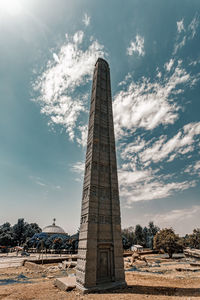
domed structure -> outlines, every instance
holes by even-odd
[[[42,232],[45,233],[47,233],[49,235],[58,234],[67,235],[67,234],[62,227],[56,225],[55,223],[56,219],[54,218],[53,220],[53,224],[51,225],[49,225],[43,228]]]

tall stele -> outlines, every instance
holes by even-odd
[[[118,183],[115,144],[113,120],[110,75],[109,65],[104,59],[98,58],[94,69],[88,132],[87,148],[83,189],[79,241],[78,258],[76,272],[77,289],[78,288],[85,292],[110,288],[125,285],[125,281],[121,232],[121,224]]]

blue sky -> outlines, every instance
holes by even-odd
[[[53,218],[69,233],[75,232],[79,226],[83,173],[89,104],[93,69],[98,56],[106,58],[110,65],[115,129],[117,143],[118,171],[123,227],[139,224],[146,226],[151,219],[161,227],[172,227],[180,234],[190,233],[193,228],[200,227],[199,217],[200,213],[200,116],[199,88],[200,78],[200,2],[193,0],[162,1],[158,0],[104,1],[28,0],[0,0],[0,97],[1,101],[0,118],[0,200],[1,204],[0,225],[7,220],[13,224],[19,217],[23,217],[29,222],[38,222],[41,227],[50,224]]]

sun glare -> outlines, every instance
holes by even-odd
[[[2,12],[9,13],[11,15],[16,15],[20,13],[21,13],[22,9],[21,3],[17,0],[0,0],[0,11]]]

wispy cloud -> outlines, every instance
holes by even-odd
[[[182,191],[191,187],[195,186],[196,183],[195,180],[178,182],[179,181],[166,182],[166,178],[156,175],[156,172],[151,170],[152,169],[147,170],[143,170],[127,171],[122,169],[119,173],[120,192],[120,196],[124,198],[128,204],[140,201],[147,201],[169,197],[171,195],[176,191]]]
[[[164,130],[177,121],[181,112],[183,112],[183,108],[178,100],[181,94],[184,94],[186,88],[193,88],[199,81],[200,77],[198,73],[193,74],[191,69],[187,71],[187,65],[181,60],[172,56],[162,67],[156,68],[156,74],[154,79],[143,77],[139,80],[135,81],[130,73],[118,84],[124,88],[115,95],[113,104],[114,114],[115,130],[118,140],[121,162],[119,173],[120,195],[129,204],[139,201],[148,201],[156,199],[166,198],[174,194],[196,186],[198,180],[197,176],[191,176],[199,174],[200,167],[199,162],[194,162],[184,170],[192,175],[186,178],[177,176],[177,172],[172,173],[163,172],[161,167],[169,165],[176,159],[189,158],[198,147],[200,132],[200,122],[191,122],[178,129],[177,132],[169,136],[169,131]],[[196,30],[198,25],[197,17],[195,17],[189,26],[185,27],[183,19],[177,22],[177,29],[178,35],[173,54],[177,53],[179,49],[183,47],[189,39],[195,37],[191,29]],[[168,134],[163,134],[149,138],[149,135],[159,126]],[[129,55],[134,53],[130,46]],[[142,133],[139,137],[137,133],[139,129]],[[190,63],[194,67],[197,63]],[[134,135],[134,141],[130,138]]]
[[[99,56],[104,57],[104,53],[103,46],[96,40],[92,40],[86,50],[82,50],[82,44],[84,37],[84,31],[77,31],[72,37],[66,36],[67,40],[57,53],[53,53],[53,60],[48,61],[46,68],[34,84],[34,88],[40,93],[39,97],[35,100],[41,104],[41,113],[49,116],[49,124],[51,125],[58,124],[65,128],[66,131],[69,135],[70,140],[74,140],[76,127],[80,129],[81,137],[83,129],[78,121],[81,112],[86,112],[85,97],[84,93],[79,92],[78,88],[85,86],[91,79],[95,62]],[[80,137],[77,141],[83,143]]]
[[[169,71],[171,70],[174,63],[174,59],[171,58],[169,61],[170,62],[165,63],[165,65],[164,65],[167,72],[171,72]]]
[[[35,176],[29,176],[29,177],[31,180],[32,181],[36,184],[41,186],[46,187],[47,185],[42,178]]]
[[[187,167],[184,171],[185,172],[193,175],[197,175],[200,176],[200,161],[197,161],[193,164],[191,164],[188,166]]]
[[[185,31],[184,26],[184,19],[183,19],[179,21],[177,21],[177,29],[178,33],[182,33],[180,32]]]
[[[140,56],[144,56],[145,55],[144,46],[144,37],[140,36],[141,35],[136,35],[136,37],[135,41],[131,41],[130,44],[130,45],[127,49],[127,54],[131,56],[132,55],[134,54],[132,53],[136,53]]]
[[[174,46],[173,56],[174,55],[180,50],[180,49],[186,45],[187,41],[192,39],[195,37],[199,23],[199,16],[196,14],[191,22],[186,29],[184,26],[184,22],[183,18],[182,20],[177,22],[177,30],[178,34],[177,36],[177,40]],[[184,35],[181,33],[184,32]]]
[[[41,177],[35,176],[29,176],[29,177],[33,183],[34,182],[37,186],[38,185],[45,188],[49,188],[55,190],[60,190],[61,188],[61,186],[59,185],[52,184],[47,182],[43,179]]]
[[[123,81],[122,81],[117,85],[120,86],[127,85],[127,83],[132,77],[132,76],[129,72],[125,77]]]
[[[85,164],[82,160],[81,162],[77,162],[75,163],[71,166],[71,170],[74,172],[82,175],[84,171],[85,165]]]
[[[183,233],[183,223],[190,226],[191,227],[191,219],[199,221],[200,207],[199,205],[195,205],[189,208],[175,209],[165,212],[167,213],[155,214],[146,214],[145,217],[157,222],[155,223],[159,225],[159,227],[163,228],[171,226],[176,228],[182,235]],[[188,229],[188,233],[192,233],[191,232],[193,228],[189,228]],[[199,223],[195,224],[198,228],[199,224]]]
[[[181,41],[175,44],[173,54],[174,56],[178,51],[179,50],[184,46],[185,46],[186,42],[186,36],[184,36]]]
[[[169,197],[171,195],[176,191],[182,191],[191,187],[193,187],[197,184],[197,180],[188,178],[182,181],[177,181],[175,174],[170,173],[165,175],[160,172],[160,164],[164,162],[169,163],[180,156],[180,158],[197,149],[200,133],[200,122],[190,123],[186,125],[176,134],[172,138],[168,139],[167,136],[162,136],[157,140],[154,139],[146,140],[138,136],[134,142],[127,144],[122,144],[121,149],[121,157],[124,162],[121,166],[119,173],[120,193],[121,195],[129,204],[138,201],[144,201]],[[200,163],[198,161],[188,167],[184,170],[192,175],[200,174]]]
[[[81,182],[83,179],[84,171],[85,167],[85,163],[82,161],[78,162],[76,162],[72,165],[70,167],[71,171],[76,174],[77,178],[76,176],[75,181]]]
[[[164,76],[163,80],[151,82],[149,78],[144,77],[140,80],[136,82],[132,82],[128,84],[127,89],[121,91],[115,95],[113,104],[114,114],[115,130],[118,137],[132,133],[138,128],[143,128],[150,131],[160,125],[172,124],[178,119],[178,111],[180,108],[174,101],[177,95],[184,91],[179,87],[186,85],[193,85],[195,78],[192,76],[181,66],[182,62],[178,61],[170,76],[168,75]],[[170,71],[175,61],[170,61],[166,66]],[[178,85],[179,89],[176,89]]]
[[[80,137],[77,136],[76,139],[78,143],[79,144],[83,146],[81,147],[85,147],[87,144],[87,139],[88,129],[88,125],[86,124],[84,125],[82,125],[78,126],[79,134],[80,132]]]
[[[191,38],[193,39],[196,34],[199,23],[199,15],[198,17],[197,13],[191,22],[188,27],[188,31],[189,30],[191,34],[190,33],[190,38]]]
[[[83,23],[84,23],[86,27],[90,25],[90,21],[91,17],[86,13],[85,12],[83,19]]]
[[[144,163],[148,163],[149,164],[152,162],[156,163],[165,159],[169,158],[169,162],[175,159],[178,155],[182,155],[192,151],[194,150],[195,138],[196,136],[200,135],[200,122],[195,122],[197,123],[190,123],[184,126],[182,130],[181,130],[173,137],[167,141],[167,137],[165,136],[161,136],[156,142],[151,144],[150,146],[145,148],[142,152],[139,153],[140,160]]]

